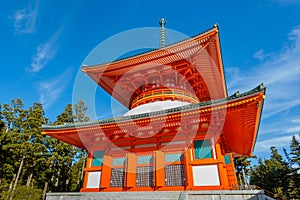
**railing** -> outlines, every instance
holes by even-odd
[[[171,89],[161,88],[157,88],[152,90],[144,92],[141,94],[133,98],[133,99],[131,102],[131,108],[133,108],[144,103],[146,103],[157,100],[157,99],[168,100],[172,100],[179,99],[192,103],[198,103],[199,101],[195,94],[190,93],[192,92],[185,91],[181,89],[177,89],[173,88]]]

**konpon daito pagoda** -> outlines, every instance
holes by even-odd
[[[43,126],[43,133],[80,148],[88,150],[88,156],[85,170],[85,177],[82,192],[129,191],[207,190],[229,190],[238,188],[233,161],[233,157],[242,155],[251,156],[256,140],[264,101],[265,87],[261,85],[245,93],[235,93],[229,96],[227,92],[220,45],[218,26],[214,26],[209,30],[188,39],[169,45],[165,47],[164,22],[162,19],[161,24],[161,48],[107,63],[90,66],[83,66],[82,71],[88,74],[96,83],[117,100],[130,110],[123,116],[91,122],[56,126]]]

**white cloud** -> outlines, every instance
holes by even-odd
[[[26,70],[32,73],[34,73],[38,72],[43,69],[46,64],[55,56],[57,49],[57,45],[56,43],[58,38],[60,34],[60,31],[57,31],[49,40],[44,43],[39,44],[36,49],[37,50],[36,54],[33,55],[31,59],[30,67]]]
[[[260,132],[259,136],[263,136],[262,137],[266,136],[270,134],[271,135],[275,133],[277,133],[277,135],[282,134],[284,134],[286,130],[286,122],[282,121],[281,122],[270,120],[272,121],[263,121],[265,122],[260,125]]]
[[[233,93],[237,90],[246,91],[257,86],[260,82],[264,83],[267,87],[266,103],[264,109],[264,117],[267,118],[271,117],[279,113],[296,107],[300,105],[300,78],[300,26],[297,26],[292,30],[288,36],[288,38],[291,42],[289,46],[285,46],[277,53],[272,53],[265,62],[263,59],[260,64],[249,70],[240,72],[241,71],[236,70],[234,75],[229,74],[228,79],[229,77],[228,85],[229,93]],[[234,69],[230,69],[230,71],[234,71]]]
[[[282,149],[283,147],[287,148],[292,139],[292,136],[281,136],[283,137],[278,137],[270,139],[257,142],[255,148],[255,152],[258,153],[262,153],[269,152],[271,146],[275,146],[278,149]]]
[[[300,126],[294,126],[296,127],[291,127],[286,130],[287,133],[299,133],[300,131]]]
[[[300,123],[300,116],[295,116],[294,118],[290,120],[292,123]]]
[[[257,59],[262,60],[264,59],[263,50],[262,49],[260,50],[256,52],[255,52],[253,57]]]
[[[32,33],[35,31],[35,27],[38,11],[38,1],[36,1],[34,5],[30,4],[29,3],[28,7],[23,9],[17,10],[14,12],[13,16],[9,17],[13,20],[13,24],[15,31],[16,34],[31,33]]]
[[[65,88],[69,82],[68,80],[71,75],[71,70],[66,70],[65,72],[57,77],[50,79],[41,81],[38,85],[38,87],[37,89],[39,93],[40,97],[40,101],[43,105],[45,109],[48,109],[52,104],[56,102],[56,101],[60,96]]]
[[[277,101],[272,101],[272,98],[276,98],[275,95],[271,94],[272,95],[267,95],[266,103],[265,103],[263,119],[266,119],[277,115],[281,113],[286,111],[287,113],[290,109],[294,108],[300,104],[300,99],[288,99],[286,100],[280,99]]]
[[[258,51],[254,53],[253,57],[261,61],[273,55],[271,54],[273,53],[265,53],[263,49],[262,49],[258,50]]]
[[[270,152],[269,147],[276,146],[279,150],[283,147],[288,148],[292,135],[300,132],[299,114],[300,106],[300,50],[300,26],[296,26],[287,36],[288,44],[285,44],[280,50],[270,53],[266,53],[262,50],[257,51],[254,56],[261,62],[252,68],[241,68],[231,67],[228,74],[228,85],[229,95],[238,90],[245,92],[257,86],[258,84],[263,83],[266,85],[267,89],[266,97],[264,107],[257,143],[255,149],[255,153],[261,154]]]

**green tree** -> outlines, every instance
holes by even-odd
[[[290,145],[290,156],[289,156],[291,172],[291,182],[292,180],[291,189],[292,187],[291,193],[291,197],[294,198],[300,199],[300,145],[299,140],[295,137],[297,136],[293,136]]]
[[[10,196],[12,196],[12,199],[15,200],[40,200],[41,198],[42,191],[40,189],[24,186],[18,185],[20,186],[17,186],[16,190],[13,194],[8,192],[4,192],[3,196],[1,197],[0,198],[2,200],[2,199],[4,200],[8,199],[5,197]]]
[[[65,108],[63,112],[59,115],[58,114],[57,119],[54,123],[54,125],[62,125],[66,123],[74,123],[74,116],[72,106],[72,104],[68,104]]]
[[[50,170],[52,174],[50,179],[52,182],[51,184],[47,183],[51,191],[79,191],[80,186],[81,182],[81,172],[78,171],[78,163],[82,164],[85,160],[85,152],[78,148],[55,139],[48,137],[48,150],[51,154],[50,161],[51,159]],[[74,109],[72,108],[72,104],[68,104],[60,115],[57,116],[57,120],[52,124],[57,125],[62,125],[66,123],[85,122],[89,120],[86,114],[87,107],[83,101],[79,101],[78,104],[74,105]],[[49,189],[44,189],[45,192]],[[74,186],[77,185],[77,187]]]
[[[90,117],[86,116],[86,112],[88,108],[86,104],[83,102],[85,101],[79,100],[77,104],[74,105],[75,117],[74,116],[75,122],[88,122]]]
[[[1,119],[5,125],[5,128],[1,130],[0,140],[1,139],[0,145],[1,157],[1,170],[0,180],[4,183],[2,186],[1,193],[6,190],[10,197],[5,197],[10,199],[14,198],[17,186],[23,184],[28,186],[33,182],[34,174],[34,170],[42,154],[41,148],[44,144],[35,145],[39,142],[37,138],[42,138],[40,135],[40,128],[41,124],[45,124],[46,122],[43,117],[43,111],[40,103],[35,103],[29,110],[24,110],[22,100],[18,98],[12,100],[10,104],[4,104],[3,109],[1,112]],[[37,114],[37,110],[39,110],[40,115]]]
[[[291,171],[287,162],[284,161],[282,157],[278,152],[278,151],[275,147],[271,147],[270,150],[271,150],[271,154],[270,159],[260,160],[259,159],[259,164],[254,166],[251,170],[250,179],[250,184],[255,185],[272,192],[272,193],[287,197],[288,198],[290,197],[289,192],[290,183],[291,183],[289,176]]]
[[[10,181],[9,192],[12,192],[11,199],[19,181],[22,171],[24,162],[27,143],[26,143],[30,138],[23,132],[22,125],[23,121],[26,116],[26,112],[23,108],[23,104],[20,98],[12,99],[11,104],[4,104],[3,117],[6,124],[5,138],[7,142],[2,146],[2,150],[13,159],[6,161],[6,167],[11,169],[14,173],[13,177]]]
[[[0,130],[3,130],[5,126],[4,122],[3,121],[2,110],[2,106],[0,103]]]
[[[75,147],[48,136],[41,135],[41,125],[48,124],[48,120],[45,116],[42,104],[38,103],[34,103],[31,107],[25,110],[21,99],[17,98],[12,100],[9,104],[0,104],[0,199],[41,199],[45,199],[46,192],[51,191],[79,191],[81,182],[82,167],[85,160],[84,151]],[[87,108],[83,101],[79,101],[73,108],[71,104],[67,105],[62,113],[57,116],[57,120],[52,124],[56,125],[62,125],[65,123],[84,122],[89,120],[85,113]]]
[[[17,98],[16,99],[12,99],[10,104],[4,104],[3,106],[2,117],[7,129],[18,133],[22,132],[22,128],[21,127],[23,121],[26,115],[26,110],[23,109],[23,103],[21,99]]]
[[[251,164],[250,157],[246,156],[240,156],[242,157],[234,158],[234,162],[236,173],[238,177],[238,181],[239,185],[243,187],[243,188],[247,188],[248,187],[247,178],[245,177],[249,176],[250,164]]]
[[[84,170],[86,163],[87,153],[85,149],[81,150],[79,149],[77,156],[77,157],[79,160],[74,167],[76,167],[73,173],[72,174],[72,186],[71,184],[72,191],[80,191],[78,190],[82,187],[83,181]],[[87,122],[89,121],[89,117],[86,114],[86,112],[88,108],[84,101],[80,100],[79,100],[77,104],[74,105],[75,115],[75,121],[78,122]],[[79,168],[79,165],[81,165],[81,168]],[[76,188],[75,186],[76,184]]]
[[[57,140],[47,136],[47,150],[50,154],[49,163],[49,167],[47,175],[46,175],[49,181],[45,182],[43,198],[48,190],[58,192],[61,191],[68,191],[68,187],[66,182],[67,178],[66,175],[70,169],[73,159],[75,153],[73,151],[74,148],[70,145]],[[73,113],[72,104],[68,104],[60,115],[57,116],[57,120],[52,125],[62,125],[66,123],[74,123],[74,115]]]
[[[29,141],[27,141],[28,145],[26,151],[26,156],[31,159],[26,159],[26,169],[24,172],[23,177],[27,177],[26,182],[26,186],[30,186],[31,182],[35,179],[32,178],[36,177],[39,178],[39,173],[47,158],[45,155],[47,155],[46,149],[44,143],[44,138],[41,134],[41,127],[43,124],[47,124],[48,120],[45,116],[43,108],[40,103],[34,103],[33,106],[28,108],[26,117],[22,125],[23,131],[24,129],[24,134],[28,135]]]
[[[296,170],[299,170],[300,168],[300,144],[295,135],[294,137],[293,135],[292,140],[290,144],[290,152],[291,162],[293,166],[294,166]]]

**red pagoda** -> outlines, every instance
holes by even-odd
[[[85,177],[82,192],[131,191],[231,190],[238,188],[233,161],[233,156],[252,155],[258,131],[265,94],[265,87],[261,85],[245,93],[238,93],[228,96],[225,79],[220,46],[218,25],[198,35],[165,47],[165,39],[162,33],[161,48],[111,62],[92,66],[83,66],[82,71],[88,74],[96,83],[117,100],[130,110],[123,116],[86,123],[69,124],[58,126],[43,126],[43,133],[50,136],[88,151],[88,155],[85,171]],[[164,34],[164,21],[161,20],[162,31]]]

